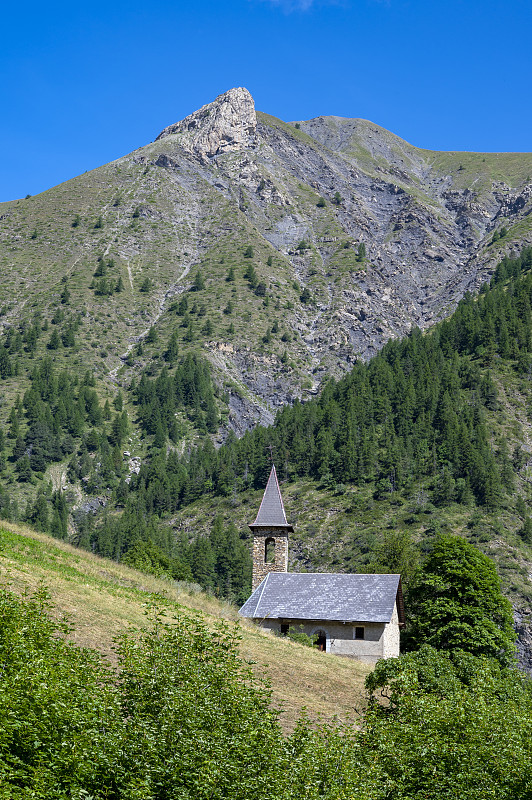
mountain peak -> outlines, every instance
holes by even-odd
[[[179,144],[188,152],[199,157],[202,161],[214,156],[227,152],[245,149],[253,145],[255,140],[257,122],[253,98],[247,89],[240,87],[231,89],[220,95],[212,102],[204,106],[179,122],[169,126],[160,133],[157,140],[173,135],[179,136]]]

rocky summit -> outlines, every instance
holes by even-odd
[[[157,140],[173,135],[177,135],[179,144],[184,150],[197,157],[204,163],[208,163],[208,158],[232,151],[240,151],[255,145],[257,122],[253,98],[245,88],[235,88],[218,97],[214,102],[206,105],[180,122],[169,126],[160,133]]]
[[[488,278],[501,257],[532,241],[532,154],[430,152],[415,147],[369,121],[331,117],[288,123],[258,111],[248,90],[235,87],[162,132],[152,142],[126,156],[32,198],[0,205],[1,322],[6,329],[37,312],[52,316],[67,286],[70,308],[76,308],[87,322],[83,363],[109,384],[127,383],[148,363],[139,346],[153,332],[166,341],[176,325],[180,348],[204,353],[228,399],[225,428],[241,433],[257,421],[270,422],[279,407],[316,392],[327,376],[343,374],[358,359],[368,359],[388,340],[418,326],[423,329],[452,311],[465,292],[476,289]],[[107,276],[97,276],[99,258],[113,264]],[[176,307],[187,297],[189,310],[176,320]]]

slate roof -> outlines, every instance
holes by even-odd
[[[322,620],[350,622],[389,622],[397,599],[400,624],[404,622],[404,616],[400,578],[399,574],[327,574],[269,573],[239,611],[241,616],[257,619],[276,618],[306,620]]]
[[[288,531],[293,531],[293,527],[287,523],[284,507],[275,468],[273,464],[256,519],[250,526],[251,530],[262,527],[280,527],[284,528]]]

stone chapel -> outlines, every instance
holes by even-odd
[[[241,616],[250,618],[264,627],[285,635],[293,625],[316,639],[317,647],[321,650],[375,664],[379,658],[399,657],[399,630],[404,624],[404,609],[400,574],[288,573],[288,534],[294,530],[287,521],[275,467],[273,466],[255,521],[249,526],[253,534],[253,565],[252,594],[239,611]]]

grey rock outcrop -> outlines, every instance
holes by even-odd
[[[530,619],[530,612],[524,612],[521,610],[514,609],[514,623],[517,636],[516,642],[517,658],[518,666],[532,676],[532,627]]]
[[[208,162],[209,158],[224,153],[242,150],[253,146],[255,142],[257,122],[253,98],[247,89],[241,87],[231,89],[200,109],[179,122],[169,126],[160,133],[156,141],[169,136],[178,136],[179,145],[187,152],[197,157],[203,162]]]

